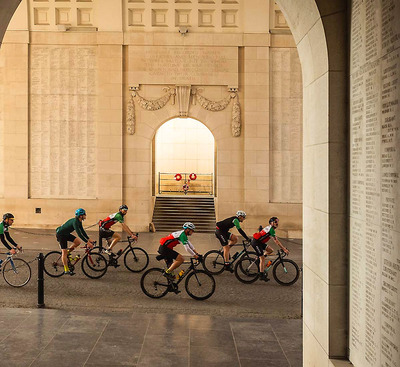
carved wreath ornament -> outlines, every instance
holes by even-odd
[[[135,99],[141,108],[150,111],[155,111],[164,107],[172,97],[172,104],[175,104],[175,97],[178,97],[179,109],[180,116],[188,116],[189,103],[188,102],[191,94],[193,105],[197,101],[205,110],[213,112],[218,112],[226,109],[233,99],[231,130],[234,137],[239,137],[241,133],[241,110],[237,90],[232,90],[227,97],[219,101],[211,101],[200,94],[201,89],[194,89],[189,86],[178,86],[174,88],[169,87],[163,88],[166,93],[160,98],[153,100],[148,100],[139,95],[138,90],[133,90],[127,108],[127,132],[132,135],[134,134],[136,121],[135,114]]]

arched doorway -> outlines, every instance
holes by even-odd
[[[212,133],[206,126],[197,120],[190,118],[174,118],[164,123],[158,130],[154,139],[154,148],[155,160],[154,164],[155,190],[156,195],[214,195],[215,159],[215,141]]]

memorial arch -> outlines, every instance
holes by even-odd
[[[350,1],[308,0],[303,1],[277,0],[290,26],[302,65],[303,99],[303,207],[304,275],[304,366],[326,366],[341,365],[333,359],[349,357],[356,367],[382,365],[395,366],[398,360],[399,323],[398,319],[399,299],[393,288],[398,282],[398,274],[385,285],[381,280],[398,262],[398,208],[391,198],[398,195],[396,176],[399,169],[387,166],[380,176],[381,155],[364,148],[362,130],[366,109],[377,112],[368,115],[369,133],[376,130],[376,147],[381,145],[381,121],[371,117],[396,112],[396,92],[391,89],[381,97],[388,111],[381,109],[380,94],[365,96],[365,84],[370,85],[372,91],[381,91],[384,77],[398,86],[398,21],[389,15],[398,12],[398,1]],[[220,39],[213,34],[201,38],[188,23],[191,15],[187,8],[174,12],[185,36],[176,33],[177,38],[164,32],[150,35],[145,32],[124,33],[124,27],[109,21],[123,12],[122,5],[114,8],[103,18],[100,12],[94,21],[90,5],[74,8],[76,16],[70,21],[70,13],[62,11],[50,16],[43,9],[33,10],[23,1],[23,15],[33,11],[31,18],[37,21],[38,32],[29,35],[27,22],[15,25],[3,41],[2,49],[10,58],[3,66],[11,75],[18,72],[13,52],[26,55],[29,43],[45,44],[45,36],[38,30],[57,25],[51,21],[56,15],[61,23],[75,22],[70,30],[80,26],[93,27],[101,23],[103,32],[80,35],[74,33],[57,35],[65,45],[80,44],[79,37],[83,37],[85,44],[96,44],[99,56],[97,67],[108,75],[100,81],[102,94],[99,111],[103,118],[103,134],[99,134],[99,142],[107,159],[106,175],[115,175],[114,183],[96,195],[114,206],[125,198],[136,197],[134,220],[144,226],[150,211],[149,189],[151,137],[156,129],[150,112],[137,112],[140,119],[132,139],[122,133],[123,106],[129,101],[128,95],[121,92],[121,84],[129,85],[127,71],[123,69],[124,46],[133,43],[145,45],[198,45],[214,47],[226,42],[249,49],[247,67],[257,67],[257,63],[265,54],[261,47],[269,42],[280,43],[281,36],[270,36],[268,29],[264,34],[256,26],[264,21],[260,7],[268,2],[246,0],[244,21],[253,18],[252,28],[238,37],[228,32],[238,28],[236,1],[227,1],[216,26],[212,23],[214,12],[199,7],[197,29],[200,33],[215,26],[222,30]],[[3,183],[1,203],[13,210],[20,210],[19,219],[39,226],[42,222],[31,214],[40,201],[34,197],[27,203],[28,186],[27,127],[28,105],[26,88],[28,68],[27,62],[20,67],[19,80],[14,79],[8,97],[18,116],[3,115],[9,124],[1,147],[18,161],[5,161],[0,171],[19,184]],[[144,30],[152,26],[166,29],[168,19],[166,8],[152,13],[150,25],[144,23],[147,15],[133,6],[124,15],[124,25]],[[19,1],[11,1],[1,3],[1,29],[3,33]],[[131,161],[142,176],[143,187],[130,185],[137,177],[122,176]],[[152,85],[139,90],[146,98],[159,98],[163,87]],[[244,115],[244,129],[252,119],[257,121],[257,102],[246,101],[256,109]],[[367,182],[357,172],[364,172],[361,161],[369,154],[371,164]],[[53,205],[68,211],[80,201],[71,200],[69,204],[54,201]],[[383,146],[390,158],[397,157],[398,142],[393,142],[394,148]],[[251,191],[239,194],[252,208]],[[163,116],[163,121],[176,114],[167,112],[168,107],[157,112]],[[231,151],[242,149],[246,141],[236,140]],[[382,181],[387,190],[381,200],[380,186],[370,184]],[[96,211],[97,202],[85,199],[88,207]],[[362,272],[363,268],[372,268],[375,279]],[[207,98],[217,100],[211,96],[226,91],[207,91]],[[367,208],[366,200],[372,200],[377,212]],[[356,147],[352,151],[349,142],[349,129]],[[226,121],[222,128],[230,134],[230,122]],[[348,249],[359,254],[349,261]],[[356,106],[349,118],[348,103]],[[243,96],[257,92],[251,87]],[[252,152],[247,159],[246,164],[255,158]],[[382,219],[379,212],[384,208],[386,217]],[[354,159],[350,168],[349,151]],[[368,229],[371,222],[376,224],[372,231]],[[368,263],[376,254],[377,262]],[[351,12],[352,27],[347,23]],[[247,58],[245,51],[237,57]],[[392,177],[394,182],[386,182],[387,177]],[[247,144],[254,146],[254,141],[247,140]],[[356,81],[351,85],[349,75]],[[353,282],[349,286],[349,272]],[[279,24],[279,13],[274,13]],[[368,243],[368,252],[362,245]],[[353,48],[350,53],[349,37]]]

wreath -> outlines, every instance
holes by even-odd
[[[189,176],[190,180],[196,180],[197,176],[195,173],[191,173]]]
[[[178,173],[179,174],[177,174],[174,176],[177,182],[178,181],[182,180],[182,175]]]

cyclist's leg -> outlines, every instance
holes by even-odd
[[[109,250],[111,251],[116,244],[121,240],[121,236],[118,233],[114,232],[113,231],[111,246],[110,244]]]
[[[273,248],[270,246],[268,244],[265,250],[267,256],[273,254]]]
[[[264,273],[265,267],[265,263],[264,248],[265,248],[262,242],[257,240],[253,238],[251,242],[251,245],[256,253],[260,261],[259,267],[259,271],[260,275]]]
[[[68,252],[70,253],[77,247],[81,244],[81,240],[78,238],[72,235],[69,235],[68,240],[68,241],[74,243],[69,247]]]
[[[169,273],[173,272],[173,270],[177,269],[184,261],[184,259],[182,255],[178,254],[178,255],[175,260],[169,268],[168,271]]]
[[[62,255],[62,261],[64,266],[64,270],[65,272],[69,271],[67,256],[68,254],[68,238],[65,236],[59,236],[57,233],[56,237],[61,249]]]
[[[228,263],[229,263],[230,248],[236,244],[238,240],[237,236],[228,232],[229,238],[228,244],[225,246],[224,247],[224,257],[226,265]]]

